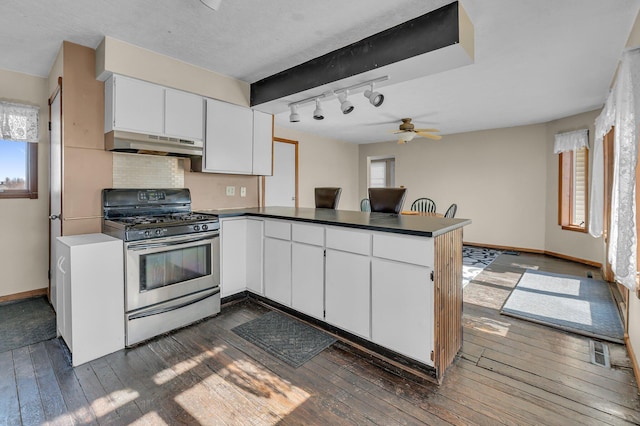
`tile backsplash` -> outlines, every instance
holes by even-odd
[[[130,154],[122,153],[113,153],[113,188],[184,188],[184,160],[176,157],[167,157],[151,155]]]

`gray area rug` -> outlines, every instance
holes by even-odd
[[[44,296],[0,304],[0,353],[54,338],[56,337],[56,317],[52,307]]]
[[[503,306],[500,313],[583,335],[617,343],[623,343],[624,331],[622,322],[608,284],[603,281],[574,276],[527,270],[521,278]]]
[[[337,340],[331,336],[275,310],[253,320],[233,328],[233,332],[279,359],[296,368],[308,361]]]

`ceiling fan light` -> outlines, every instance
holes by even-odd
[[[373,106],[378,107],[384,102],[384,97],[385,96],[380,93],[373,90],[373,84],[371,84],[370,89],[365,90],[364,95],[369,101]]]
[[[290,109],[291,111],[289,119],[291,123],[296,122],[300,122],[300,117],[298,112],[297,111],[298,106],[294,104],[295,105],[290,105]]]
[[[345,91],[337,95],[341,105],[341,110],[343,114],[347,114],[351,113],[354,109],[354,108],[353,104],[349,101],[347,100],[348,94],[348,90],[345,90]]]
[[[410,141],[417,135],[413,132],[404,132],[398,134],[398,143],[405,143]]]
[[[316,120],[323,120],[324,118],[324,113],[321,107],[320,100],[318,99],[316,99],[316,109],[314,110],[313,117]]]

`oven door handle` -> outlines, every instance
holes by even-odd
[[[219,234],[211,234],[204,237],[198,237],[190,239],[182,239],[178,241],[174,241],[158,243],[150,243],[135,245],[131,245],[127,247],[127,250],[134,251],[141,251],[156,248],[168,247],[171,246],[180,245],[202,241],[218,237]]]
[[[164,308],[160,308],[153,310],[147,311],[132,315],[128,317],[129,320],[133,320],[147,317],[164,313],[183,308],[202,301],[206,299],[216,295],[220,293],[220,289],[218,286],[213,293],[210,293],[199,298],[177,305]]]

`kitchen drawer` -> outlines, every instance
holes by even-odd
[[[291,240],[291,223],[283,221],[265,220],[264,223],[264,232],[266,237],[276,238],[286,240]]]
[[[306,243],[311,245],[322,246],[324,245],[324,227],[322,226],[304,224],[294,223],[292,225],[292,240],[296,242]]]
[[[365,231],[350,230],[342,228],[328,227],[326,229],[326,247],[348,252],[366,255],[370,255],[371,235],[369,232]]]
[[[424,266],[433,267],[434,257],[434,245],[433,238],[408,236],[389,234],[381,234],[377,233],[373,235],[373,256],[376,257]]]

